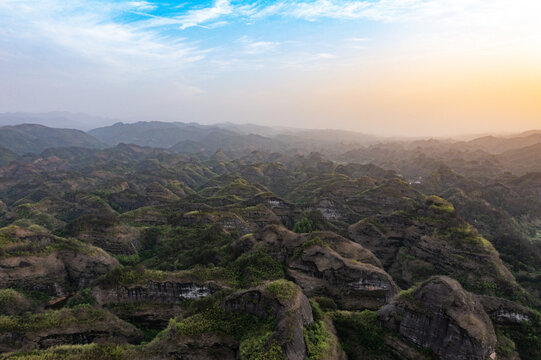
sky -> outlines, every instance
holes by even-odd
[[[316,128],[340,128],[378,135],[445,136],[470,133],[513,132],[541,127],[541,0],[278,0],[129,1],[77,0],[0,0],[0,112],[40,112],[61,110],[124,119],[176,121],[205,123],[229,122]]]

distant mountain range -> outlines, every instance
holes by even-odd
[[[489,136],[478,138],[468,142],[469,145],[494,154],[502,153],[507,151],[541,143],[541,132],[535,131],[531,131],[511,137],[501,137]]]
[[[142,146],[148,146],[167,149],[177,152],[214,154],[218,149],[234,153],[239,151],[258,150],[270,152],[278,152],[284,150],[292,151],[308,149],[324,152],[334,150],[344,151],[352,146],[362,146],[375,143],[381,139],[363,134],[354,132],[338,130],[314,130],[287,128],[275,128],[249,124],[235,124],[225,123],[214,125],[201,125],[196,123],[164,122],[151,121],[153,122],[117,123],[111,126],[99,128],[89,131],[90,135],[111,146],[123,143],[130,143]]]
[[[85,132],[79,130],[51,128],[35,124],[23,124],[21,125],[0,127],[0,145],[17,154],[34,153],[39,153],[48,148],[55,147],[67,147],[71,146],[87,148],[102,148],[107,146]]]
[[[245,156],[247,152],[256,152],[290,154],[308,154],[315,151],[336,160],[364,164],[371,163],[397,171],[407,177],[425,176],[430,171],[434,171],[443,163],[450,164],[459,171],[467,172],[471,175],[475,172],[480,176],[489,174],[494,175],[507,171],[520,174],[541,170],[541,131],[533,130],[509,136],[484,136],[468,141],[457,141],[449,139],[418,139],[414,140],[385,138],[380,138],[356,132],[330,129],[324,130],[270,127],[251,124],[222,123],[214,125],[205,125],[194,123],[149,121],[132,123],[118,122],[112,125],[95,128],[86,132],[69,128],[58,128],[35,124],[20,124],[0,127],[0,163],[8,163],[19,156],[29,153],[38,154],[49,148],[75,148],[98,149],[124,144],[132,144],[140,146],[165,149],[177,153],[195,154],[209,159],[219,150],[222,158],[233,159]],[[43,123],[60,124],[70,120],[80,125],[95,118],[84,115],[75,115],[67,113],[48,113],[44,115],[19,113],[15,114],[0,114],[0,123],[34,120]],[[99,118],[104,122],[108,119]]]
[[[89,134],[109,145],[113,146],[122,143],[130,143],[142,146],[150,146],[160,148],[169,148],[180,142],[185,140],[198,141],[203,139],[211,133],[215,133],[218,136],[235,136],[239,133],[217,127],[202,125],[194,123],[168,122],[163,122],[153,121],[151,122],[124,123],[120,122],[113,125],[99,128],[89,131]]]
[[[40,124],[48,127],[76,129],[86,131],[90,130],[99,126],[111,125],[116,120],[107,118],[94,116],[80,113],[74,113],[59,111],[52,111],[54,112],[38,113],[25,113],[21,112],[7,113],[0,113],[0,126],[27,124]]]

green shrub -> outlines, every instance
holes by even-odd
[[[327,297],[321,296],[313,298],[319,305],[321,309],[325,311],[329,311],[336,310],[337,306],[333,299]]]
[[[316,228],[313,222],[304,215],[303,215],[299,221],[295,223],[294,228],[293,226],[293,231],[297,233],[308,233],[312,232],[316,230]]]
[[[256,333],[260,333],[262,330],[271,331],[275,328],[273,319],[264,320],[260,319],[253,315],[246,313],[234,313],[221,309],[219,302],[219,297],[208,299],[202,302],[207,306],[202,310],[181,320],[171,319],[166,333],[171,333],[172,328],[174,334],[195,338],[207,333],[216,333],[233,336],[237,339],[242,340]]]
[[[168,273],[158,270],[145,269],[143,266],[139,265],[134,267],[119,266],[103,276],[99,280],[100,283],[106,286],[126,286],[144,283],[149,280],[162,281],[166,279]],[[174,276],[175,272],[170,275]]]
[[[294,299],[298,292],[297,286],[293,283],[287,280],[283,279],[279,279],[269,283],[265,285],[264,290],[266,293],[276,298],[281,301],[288,301]]]
[[[310,299],[310,306],[311,304],[313,318],[315,322],[320,321],[323,319],[324,313],[319,304],[315,299]]]
[[[123,346],[114,344],[94,344],[82,345],[65,345],[52,348],[45,350],[36,350],[26,353],[21,352],[6,356],[5,359],[14,360],[120,360],[126,358],[127,349]]]
[[[523,321],[518,328],[516,327],[505,329],[504,334],[508,337],[515,343],[517,352],[519,353],[521,359],[541,359],[541,314],[536,311],[533,311],[533,317],[528,321]]]
[[[133,266],[137,264],[141,261],[139,254],[134,254],[130,255],[116,255],[115,257],[119,262],[121,264],[127,266]]]
[[[34,313],[36,314],[27,313],[17,316],[0,316],[0,333],[7,332],[22,333],[39,331],[41,330],[67,326],[74,324],[83,324],[109,320],[109,314],[103,310],[86,305],[79,305],[70,309],[65,308],[57,311],[49,311],[42,313]]]
[[[325,247],[329,245],[327,241],[324,240],[319,237],[315,237],[305,242],[295,250],[295,252],[291,258],[290,261],[292,261],[296,259],[301,256],[304,251],[305,250],[313,246],[318,246]]]
[[[429,207],[432,210],[439,213],[449,214],[453,214],[455,211],[454,206],[450,203],[442,198],[438,196],[432,195],[427,198],[426,203]]]
[[[90,288],[87,288],[80,291],[69,299],[66,304],[67,307],[73,308],[78,306],[79,305],[95,305],[96,301],[93,296]]]
[[[330,313],[334,323],[343,348],[349,358],[354,359],[360,358],[358,351],[363,351],[368,356],[381,354],[389,351],[384,340],[384,330],[380,324],[377,313],[369,310],[365,310],[361,312],[337,311]]]
[[[141,257],[145,259],[144,264],[150,267],[171,271],[188,269],[196,265],[220,265],[227,257],[226,248],[234,239],[230,233],[224,231],[219,224],[209,224],[190,227],[182,226],[173,227],[166,229],[161,236],[158,232],[149,233],[147,240],[151,247],[141,252]]]
[[[515,351],[515,343],[508,337],[506,335],[503,331],[499,330],[496,331],[497,339],[497,345],[496,352],[499,358],[500,357],[508,357],[512,355]]]
[[[283,265],[263,250],[259,250],[252,253],[245,253],[235,260],[229,267],[235,275],[239,288],[246,288],[255,286],[260,284],[267,280],[276,280],[284,277]]]
[[[276,344],[272,344],[271,338],[272,332],[268,331],[259,335],[255,335],[243,341],[240,345],[241,358],[244,360],[285,360],[280,346]]]
[[[0,289],[0,315],[11,315],[20,313],[31,309],[31,302],[21,293],[13,289]]]
[[[317,360],[322,358],[327,355],[331,347],[331,338],[329,333],[326,329],[323,321],[319,320],[308,326],[303,329],[304,337],[307,349],[308,360]]]

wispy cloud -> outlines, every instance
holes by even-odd
[[[239,40],[242,44],[244,48],[244,53],[250,55],[256,55],[270,52],[276,49],[280,44],[280,42],[274,41],[256,41],[252,39],[248,36],[244,34]]]
[[[538,0],[517,0],[513,2],[506,0],[496,0],[489,2],[482,0],[329,0],[281,0],[269,3],[256,0],[238,1],[232,2],[228,0],[215,0],[212,6],[201,8],[190,8],[189,3],[183,3],[181,9],[183,13],[170,16],[170,21],[180,24],[181,29],[185,29],[195,26],[208,26],[215,21],[220,21],[226,19],[235,19],[249,23],[270,17],[294,18],[309,21],[315,21],[323,19],[337,19],[348,20],[365,19],[373,21],[389,22],[402,21],[459,21],[476,19],[485,22],[503,14],[517,15],[517,10],[525,6],[539,8]]]
[[[5,1],[0,8],[0,32],[10,32],[10,38],[17,41],[19,45],[9,50],[18,51],[28,46],[38,48],[46,46],[52,51],[64,52],[65,56],[78,56],[82,62],[101,63],[117,66],[121,71],[149,69],[153,67],[164,68],[178,67],[203,59],[206,51],[197,48],[195,44],[180,38],[172,39],[155,30],[143,30],[129,23],[119,22],[117,18],[123,11],[155,9],[157,5],[144,1],[113,3],[106,3],[99,1],[87,1],[79,0],[64,2],[49,0],[32,1]]]
[[[319,53],[315,55],[316,60],[317,59],[322,59],[327,60],[334,59],[337,57],[333,54],[329,53]]]
[[[223,16],[228,15],[232,13],[234,8],[231,5],[229,0],[216,0],[213,6],[200,9],[190,10],[184,15],[177,18],[176,20],[181,23],[180,29],[184,29],[195,26],[202,26],[210,21],[218,19]]]
[[[448,39],[450,34],[461,41],[478,37],[470,42],[477,44],[487,39],[495,43],[496,33],[503,39],[509,39],[512,33],[514,41],[522,43],[539,40],[539,32],[530,31],[537,21],[535,11],[520,11],[520,5],[527,4],[529,9],[541,9],[538,0],[494,0],[490,2],[482,0],[280,0],[271,2],[258,0],[215,0],[205,7],[199,2],[187,0],[180,4],[153,1],[59,0],[0,0],[0,61],[20,61],[23,57],[36,58],[37,49],[47,48],[49,52],[56,52],[60,63],[62,56],[79,56],[82,64],[106,64],[111,72],[170,71],[177,73],[184,67],[199,62],[231,63],[233,57],[240,68],[245,63],[257,61],[258,67],[262,62],[257,55],[268,55],[267,64],[278,64],[288,57],[317,59],[328,62],[332,57],[343,58],[341,51],[349,49],[365,49],[369,40],[371,50],[379,45],[377,35],[367,34],[370,38],[364,37],[362,31],[336,39],[334,43],[324,44],[305,39],[296,38],[296,33],[278,27],[276,32],[246,32],[272,21],[281,21],[308,27],[309,23],[331,20],[349,21],[351,25],[367,20],[386,26],[390,22],[416,22],[423,25],[432,24],[449,26],[444,34]],[[417,33],[425,40],[432,35],[432,44],[446,47],[439,34]],[[211,33],[220,40],[206,41],[207,32]],[[240,46],[238,40],[241,33],[249,33],[250,37],[241,38]],[[287,46],[289,41],[298,41],[298,46]],[[481,39],[477,29],[485,30]],[[226,33],[233,27],[237,32]]]
[[[231,22],[235,22],[241,19],[248,20],[255,16],[259,10],[257,2],[251,3],[241,3],[233,4],[228,0],[215,0],[211,6],[205,7],[194,7],[187,3],[174,6],[175,11],[167,16],[159,16],[149,15],[150,19],[141,22],[138,26],[149,28],[173,25],[177,25],[180,30],[196,27],[211,29],[225,25]]]
[[[366,10],[370,8],[370,3],[362,1],[344,1],[316,0],[318,1],[292,3],[286,7],[285,11],[288,15],[309,20],[315,20],[322,17],[341,18],[357,18],[363,15]]]
[[[200,60],[207,56],[209,49],[200,49],[201,44],[184,38],[181,31],[196,27],[211,29],[232,24],[251,24],[264,23],[267,18],[296,19],[313,22],[326,19],[354,20],[366,20],[384,22],[417,21],[421,23],[445,24],[460,29],[458,36],[467,29],[471,33],[478,28],[504,29],[510,33],[525,34],[535,21],[535,11],[521,12],[520,7],[541,8],[538,0],[518,0],[512,3],[507,0],[496,0],[489,2],[482,0],[374,0],[370,1],[348,0],[280,0],[273,2],[254,0],[214,0],[209,6],[201,6],[200,2],[188,1],[178,4],[153,1],[57,0],[0,0],[0,34],[8,40],[23,39],[29,43],[33,41],[41,46],[50,43],[87,57],[128,66],[151,64],[160,61],[176,66]],[[265,34],[264,39],[247,41],[238,55],[253,55],[275,50],[279,43],[271,34]],[[350,47],[364,47],[365,37],[352,37]],[[2,58],[9,58],[9,48],[4,46]],[[137,16],[131,18],[123,16],[129,13]],[[502,26],[512,22],[514,26]],[[515,21],[519,15],[523,20]]]
[[[157,8],[157,5],[154,4],[146,1],[131,1],[126,4],[140,11],[151,10],[153,10]]]

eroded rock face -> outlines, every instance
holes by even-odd
[[[314,205],[314,209],[319,210],[325,219],[331,221],[339,221],[345,219],[347,215],[345,210],[339,205],[328,199],[321,199],[318,203]]]
[[[86,344],[94,342],[102,342],[111,341],[122,344],[139,342],[142,338],[142,332],[131,324],[121,320],[106,310],[61,310],[60,315],[43,315],[55,317],[54,326],[40,320],[36,320],[31,323],[26,323],[24,317],[18,317],[13,321],[18,321],[23,326],[0,330],[0,353],[21,350],[44,349],[55,346],[70,344]]]
[[[481,303],[485,311],[489,316],[495,325],[504,326],[508,326],[519,325],[524,322],[529,322],[532,318],[532,311],[521,305],[505,299],[489,296],[477,295],[478,299]]]
[[[7,315],[18,315],[35,309],[35,305],[26,297],[22,293],[12,289],[2,289],[0,292],[0,316]]]
[[[180,219],[180,223],[184,225],[203,224],[220,224],[223,229],[227,231],[235,231],[241,235],[249,233],[258,228],[253,224],[249,224],[242,219],[237,215],[226,211],[222,212],[216,211],[211,212],[195,211],[191,211],[184,214]]]
[[[412,213],[398,213],[366,219],[349,227],[349,237],[371,251],[380,259],[384,269],[388,272],[400,287],[407,288],[434,275],[447,275],[458,279],[470,289],[475,289],[475,292],[490,294],[492,288],[484,284],[495,284],[503,288],[511,288],[519,297],[522,292],[513,276],[501,261],[499,254],[488,241],[480,236],[474,228],[458,216],[450,204],[447,210],[432,210],[436,206],[428,202]]]
[[[12,287],[44,292],[58,296],[63,296],[67,285],[80,289],[86,286],[94,279],[106,273],[119,265],[116,259],[97,248],[88,248],[89,252],[66,250],[55,251],[45,256],[21,256],[0,258],[0,288],[7,288]]]
[[[168,281],[160,282],[150,280],[144,285],[120,286],[108,289],[100,287],[94,287],[91,292],[99,304],[113,304],[126,303],[149,302],[163,304],[178,304],[187,299],[197,299],[205,297],[220,289],[215,283],[199,284],[192,282],[178,282]]]
[[[14,257],[0,259],[0,288],[11,288],[15,287],[37,291],[41,291],[59,296],[63,295],[63,290],[62,285],[66,280],[66,275],[65,266],[58,253],[54,253],[47,256],[41,257],[36,256]]]
[[[160,303],[143,303],[134,303],[130,306],[125,306],[125,303],[111,304],[104,305],[105,308],[121,319],[133,324],[134,323],[141,327],[149,329],[157,329],[161,330],[166,328],[171,318],[182,317],[186,311],[186,307],[180,304]]]
[[[115,219],[88,216],[79,219],[69,225],[69,229],[70,235],[79,239],[85,242],[101,248],[112,254],[119,255],[131,255],[136,254],[141,247],[140,239],[140,230],[134,227],[122,224]]]
[[[92,296],[98,304],[106,308],[123,320],[137,323],[149,328],[162,329],[166,327],[169,319],[182,315],[185,311],[184,300],[196,300],[208,296],[221,289],[220,285],[212,281],[199,283],[192,280],[173,278],[161,280],[144,280],[129,285],[109,284],[103,282],[95,283],[91,291]]]
[[[75,285],[77,289],[80,289],[88,286],[91,281],[107,273],[119,265],[118,261],[104,251],[97,248],[92,248],[92,251],[88,252],[67,250],[63,251],[60,251],[60,257],[65,266],[67,276],[70,283]]]
[[[428,280],[412,291],[399,296],[391,303],[378,312],[384,324],[388,328],[401,334],[407,339],[422,348],[429,348],[440,358],[446,360],[484,360],[488,358],[495,358],[496,338],[492,324],[482,305],[474,295],[464,290],[457,281],[445,276],[437,276]]]
[[[368,250],[356,243],[331,232],[315,232],[307,234],[297,234],[279,226],[269,226],[256,235],[240,238],[233,246],[241,251],[248,251],[252,248],[262,246],[272,256],[286,264],[288,276],[303,289],[308,296],[327,296],[332,298],[341,308],[354,310],[370,308],[375,309],[390,302],[399,289],[391,278],[381,267],[380,261]]]
[[[315,245],[306,249],[294,260],[289,263],[287,273],[303,290],[309,296],[323,295],[333,298],[340,308],[351,310],[368,308],[375,309],[390,302],[399,289],[387,273],[381,269],[371,264],[362,263],[342,256],[331,247]]]
[[[242,218],[246,223],[250,224],[250,228],[252,232],[258,231],[264,228],[270,224],[280,224],[280,217],[268,207],[260,203],[258,205],[249,207],[234,209],[233,210],[236,214]]]
[[[172,340],[166,340],[160,339],[160,341],[149,343],[140,354],[134,354],[134,360],[145,360],[149,359],[156,360],[176,359],[197,360],[211,360],[238,359],[238,341],[231,336],[219,334],[206,334],[197,338],[187,337],[175,338]]]
[[[244,203],[248,206],[257,206],[258,204],[262,204],[268,208],[279,218],[281,223],[288,227],[293,227],[295,219],[299,212],[296,208],[294,204],[290,203],[279,197],[270,193],[266,193],[262,194],[259,194],[248,200]]]
[[[260,318],[265,319],[273,316],[276,320],[276,327],[271,337],[271,341],[281,345],[282,353],[286,359],[295,360],[302,360],[306,358],[306,345],[304,340],[303,329],[304,327],[313,323],[312,309],[307,297],[303,294],[299,287],[289,282],[280,280],[269,284],[278,284],[285,287],[284,294],[274,292],[268,283],[261,286],[233,294],[226,298],[221,305],[224,310],[234,312],[246,312],[254,315]]]

